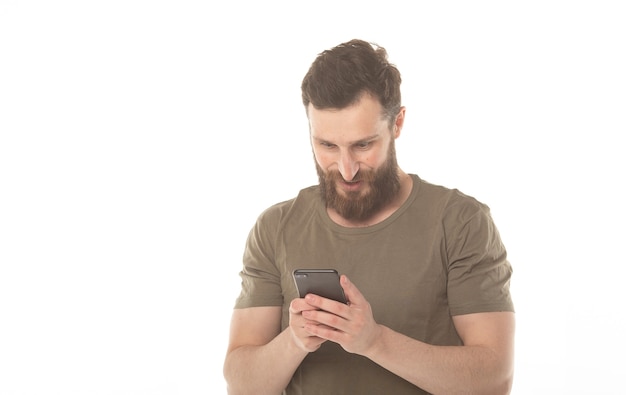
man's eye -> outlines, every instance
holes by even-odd
[[[368,148],[370,146],[370,142],[363,142],[356,144],[357,148],[362,148],[360,149]]]

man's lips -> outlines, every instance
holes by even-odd
[[[343,180],[339,180],[338,183],[341,188],[347,191],[354,191],[358,190],[361,186],[362,185],[362,181],[357,181],[347,182]]]

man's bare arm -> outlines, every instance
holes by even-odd
[[[383,327],[377,342],[366,354],[369,358],[396,374],[434,394],[509,394],[511,389],[513,376],[513,360],[514,314],[509,312],[495,312],[463,315],[453,318],[458,332],[464,342],[464,346],[436,346],[417,341]]]
[[[307,354],[318,349],[325,340],[307,333],[304,328],[306,321],[301,314],[303,310],[313,309],[302,299],[294,299],[290,304],[289,310],[290,314],[289,325],[284,331],[280,332],[281,314],[281,306],[234,309],[231,321],[230,339],[224,366],[224,376],[227,382],[229,394],[279,394],[287,386],[295,371]]]
[[[281,307],[257,307],[234,310],[231,318],[230,335],[229,343],[224,364],[224,376],[227,382],[229,394],[279,394],[287,385],[293,373],[306,354],[291,345],[290,336],[286,331],[280,332]]]

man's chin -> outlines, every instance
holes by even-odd
[[[346,201],[351,203],[355,203],[361,200],[366,196],[364,192],[360,191],[346,191],[340,188],[336,191],[336,195],[342,199]]]

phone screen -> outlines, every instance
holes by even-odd
[[[340,284],[339,279],[339,275],[337,271],[333,269],[298,269],[293,271],[293,277],[300,297],[303,298],[306,294],[311,293],[330,299],[344,303],[348,303],[343,290]]]

